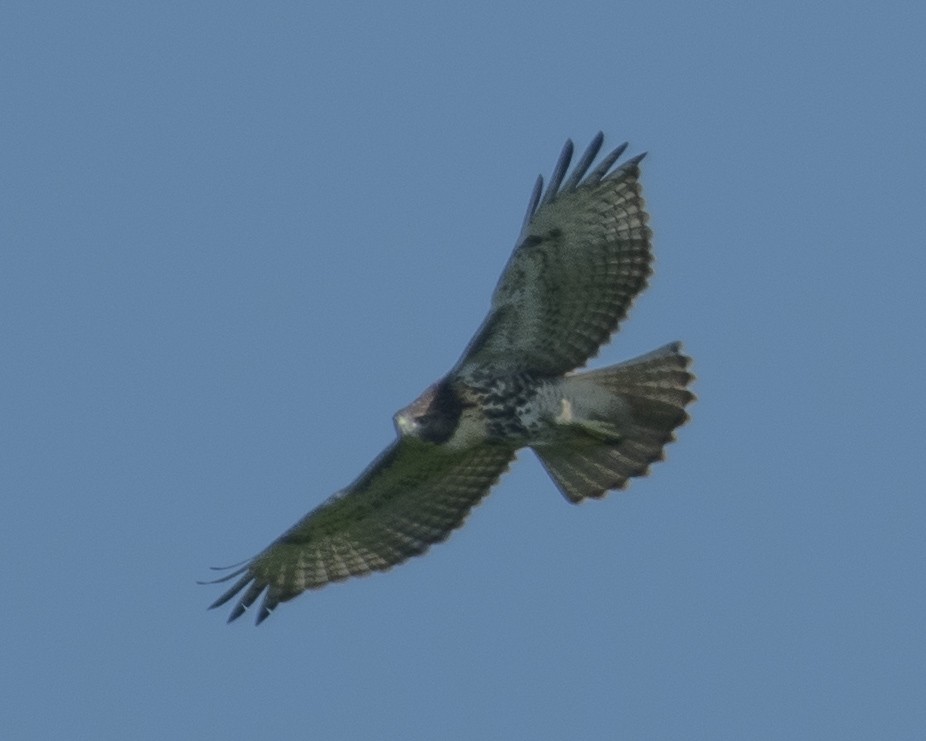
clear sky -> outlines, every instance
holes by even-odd
[[[774,3],[380,3],[4,3],[0,16],[0,569],[0,731],[4,738],[641,739],[922,738],[926,728],[926,515],[923,388],[926,179],[926,10],[921,2],[813,3]],[[582,148],[598,129],[648,155],[642,176],[655,234],[656,274],[622,330],[591,366],[617,362],[679,338],[694,358],[699,401],[664,462],[625,493],[576,507],[566,503],[529,452],[451,539],[405,567],[302,596],[255,629],[250,616],[226,626],[227,610],[205,611],[220,589],[195,584],[217,566],[248,558],[362,469],[393,437],[391,415],[450,367],[484,315],[492,288],[514,242],[534,178],[549,173],[566,136]]]

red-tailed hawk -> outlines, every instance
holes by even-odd
[[[494,291],[488,316],[452,370],[394,417],[397,438],[353,483],[330,497],[242,567],[216,581],[238,580],[210,606],[220,606],[240,595],[228,621],[236,619],[264,594],[255,621],[262,622],[279,603],[329,583],[392,567],[446,539],[493,486],[521,448],[531,447],[568,501],[576,503],[626,486],[629,478],[644,475],[687,416],[684,408],[694,397],[687,387],[692,378],[678,342],[635,359],[602,369],[574,374],[616,329],[651,273],[650,233],[639,182],[641,154],[614,168],[627,145],[621,145],[592,168],[604,140],[599,132],[567,178],[573,151],[572,141],[566,143],[547,186],[538,177],[515,248]]]

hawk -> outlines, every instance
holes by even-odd
[[[689,363],[678,342],[614,366],[576,373],[617,328],[651,273],[651,237],[639,180],[642,153],[615,166],[628,145],[620,145],[595,164],[604,140],[600,132],[570,171],[574,144],[567,140],[545,190],[542,175],[536,182],[515,248],[494,291],[488,315],[451,371],[393,417],[397,437],[349,486],[331,496],[243,566],[210,584],[237,579],[210,607],[218,607],[238,597],[228,621],[236,620],[263,595],[255,622],[264,621],[279,603],[332,582],[391,568],[447,538],[487,494],[523,447],[531,447],[567,501],[577,503],[626,486],[630,478],[645,475],[687,417],[685,406],[691,401]]]

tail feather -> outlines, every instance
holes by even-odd
[[[663,447],[674,439],[674,430],[689,419],[684,407],[696,397],[687,387],[693,377],[688,370],[690,359],[682,353],[680,343],[672,343],[641,357],[613,366],[569,376],[586,386],[590,381],[596,389],[603,389],[621,402],[615,407],[620,410],[613,419],[593,420],[583,431],[582,420],[575,420],[569,429],[574,433],[554,444],[533,446],[534,451],[565,497],[573,503],[589,497],[598,498],[611,490],[624,488],[630,478],[647,474],[651,463],[664,459]],[[613,436],[603,436],[592,432],[606,425],[617,431]]]

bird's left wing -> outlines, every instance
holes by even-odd
[[[267,618],[276,605],[309,590],[350,577],[385,570],[427,550],[430,545],[443,540],[463,522],[471,508],[487,494],[514,457],[515,450],[507,445],[487,444],[456,451],[410,438],[401,438],[384,451],[352,484],[312,511],[243,567],[217,581],[241,578],[210,607],[223,605],[244,590],[229,617],[229,623],[241,615],[265,593],[257,618],[257,624]]]
[[[650,235],[639,179],[641,154],[615,166],[626,147],[625,143],[608,154],[592,169],[604,140],[600,132],[567,176],[573,153],[572,141],[567,141],[545,191],[542,177],[536,183],[516,247],[495,289],[489,313],[452,373],[464,376],[473,373],[501,374],[527,371],[551,376],[560,375],[584,364],[615,330],[637,294],[646,286],[651,264]]]

